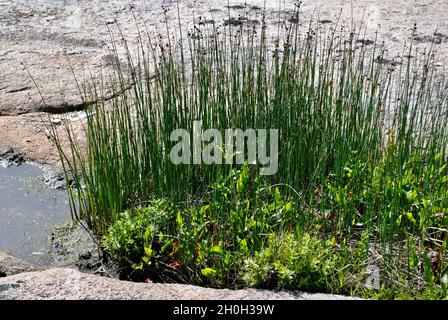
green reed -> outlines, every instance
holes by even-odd
[[[87,106],[87,153],[83,154],[70,128],[71,150],[65,155],[60,147],[63,166],[75,175],[75,184],[69,189],[73,217],[85,220],[96,233],[103,234],[119,213],[129,208],[143,206],[152,199],[164,197],[177,202],[197,199],[220,177],[227,176],[236,165],[174,165],[169,158],[170,150],[175,143],[169,140],[173,129],[182,128],[192,132],[193,121],[201,120],[203,129],[215,128],[223,132],[228,128],[279,129],[279,169],[276,175],[262,177],[267,183],[287,185],[305,206],[314,206],[321,201],[324,185],[344,178],[346,166],[364,162],[373,168],[388,157],[388,165],[383,167],[384,175],[400,179],[402,164],[418,157],[420,161],[413,170],[424,178],[426,170],[440,160],[446,162],[447,136],[447,81],[431,64],[431,51],[416,58],[405,58],[416,53],[413,48],[406,49],[399,60],[389,63],[385,53],[376,42],[370,46],[358,43],[359,34],[336,26],[328,29],[312,23],[305,31],[296,22],[285,23],[276,42],[269,41],[267,24],[263,19],[260,25],[250,26],[243,24],[239,26],[198,25],[189,31],[167,27],[167,37],[152,34],[146,29],[135,28],[139,35],[139,47],[134,53],[124,41],[112,40],[116,61],[115,72],[103,83],[83,92],[85,101],[95,101]],[[379,219],[367,219],[369,228],[387,237],[392,219],[383,217]],[[369,201],[371,215],[387,201],[392,201],[395,210],[400,208],[399,197],[379,198]],[[352,220],[343,214],[352,210],[342,206],[342,216],[335,227],[341,230],[350,226]],[[433,186],[430,180],[418,186],[428,192]],[[112,99],[106,100],[99,99],[106,91],[111,89]],[[118,50],[126,51],[126,59],[120,59]]]

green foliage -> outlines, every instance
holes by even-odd
[[[116,222],[110,227],[105,235],[102,243],[107,252],[112,259],[123,264],[128,264],[136,267],[140,265],[142,258],[147,256],[148,252],[148,243],[152,243],[153,236],[161,226],[165,227],[169,222],[168,211],[168,205],[162,200],[152,201],[150,205],[144,208],[138,208],[121,213]]]
[[[248,255],[261,249],[267,234],[280,231],[297,223],[297,212],[292,203],[281,195],[279,189],[266,187],[258,180],[251,177],[248,165],[241,170],[235,170],[212,186],[210,192],[198,201],[186,206],[168,207],[164,201],[153,201],[149,207],[130,210],[120,215],[118,219],[108,230],[104,239],[104,246],[112,258],[137,269],[148,269],[167,279],[174,276],[169,274],[175,272],[177,277],[181,276],[197,283],[204,283],[215,286],[233,286],[242,260]]]
[[[324,196],[319,205],[322,211],[332,213],[332,217],[326,221],[327,227],[331,227],[333,231],[342,230],[349,230],[360,226],[371,230],[384,241],[389,241],[401,239],[410,233],[420,237],[425,237],[430,228],[446,228],[448,221],[446,215],[448,208],[448,167],[446,161],[441,161],[440,154],[424,159],[416,156],[400,164],[391,163],[392,154],[380,161],[372,163],[357,162],[345,165],[343,174],[339,177],[333,174],[326,182]]]
[[[240,261],[247,255],[259,250],[265,241],[266,235],[272,232],[280,232],[289,225],[296,224],[298,212],[287,199],[283,197],[278,189],[265,186],[261,183],[259,178],[253,178],[247,165],[241,170],[234,170],[228,176],[212,185],[210,192],[196,204],[178,213],[177,224],[178,244],[177,257],[182,264],[201,270],[201,274],[207,278],[209,283],[220,286],[225,285],[230,286],[234,284],[240,265]],[[199,276],[195,274],[190,277]]]
[[[314,224],[308,225],[310,212],[300,210],[300,200],[284,196],[278,187],[267,187],[247,164],[240,170],[235,170],[212,185],[208,193],[194,202],[176,206],[168,205],[166,201],[152,201],[147,208],[137,208],[121,214],[105,235],[103,244],[110,256],[115,260],[126,266],[146,272],[148,276],[171,281],[180,281],[217,287],[238,287],[244,285],[265,288],[331,292],[342,294],[355,294],[368,297],[401,299],[408,296],[412,287],[414,297],[430,299],[443,296],[446,291],[446,278],[448,264],[440,263],[437,270],[422,246],[408,237],[405,255],[385,254],[381,264],[381,288],[377,291],[365,288],[366,268],[371,260],[368,251],[375,233],[375,225],[370,225],[359,217],[358,224],[365,223],[364,232],[341,228],[332,230],[325,221],[315,220]],[[368,171],[364,165],[345,168],[345,183],[342,187],[333,182],[334,189],[345,190],[349,194],[354,194],[362,174]],[[407,263],[393,272],[385,272],[404,258]],[[439,261],[445,261],[447,239],[439,250],[443,255]],[[385,250],[390,245],[397,247],[395,243],[384,243]],[[343,210],[337,206],[333,204],[333,210]],[[358,182],[351,185],[351,178]],[[367,208],[365,214],[372,215]],[[361,191],[365,201],[366,193]],[[420,277],[423,281],[415,282]],[[406,284],[400,287],[397,283]]]
[[[378,299],[389,300],[448,300],[448,289],[445,276],[445,281],[439,285],[431,284],[427,284],[422,288],[417,288],[410,286],[404,287],[400,286],[396,286],[384,287],[377,292],[366,296],[366,297]]]
[[[338,245],[328,240],[323,240],[321,236],[303,232],[294,234],[285,233],[278,236],[271,233],[267,246],[245,261],[243,278],[247,285],[264,288],[297,290],[313,292],[349,292],[361,283],[368,260],[365,245],[361,242],[358,249],[352,251],[346,244]]]

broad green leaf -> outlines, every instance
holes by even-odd
[[[224,255],[224,249],[220,246],[222,245],[215,245],[217,246],[213,246],[210,251],[212,252],[210,253],[215,253],[220,255]]]
[[[181,228],[182,228],[184,223],[181,213],[180,209],[177,214],[177,216],[176,221],[180,229]]]
[[[211,278],[216,275],[216,270],[212,268],[205,268],[201,270],[202,275],[206,276],[205,277]]]
[[[153,251],[150,247],[146,247],[145,245],[144,250],[147,257],[152,257],[153,253]]]

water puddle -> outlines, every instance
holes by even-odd
[[[8,252],[26,261],[40,265],[49,265],[53,262],[49,237],[54,226],[63,222],[70,220],[70,216],[66,191],[51,189],[45,182],[45,170],[35,165],[27,163],[17,166],[3,167],[0,162],[0,250]]]

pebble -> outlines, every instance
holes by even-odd
[[[116,19],[114,18],[109,18],[106,20],[106,24],[109,25],[116,23]]]
[[[60,125],[62,122],[62,120],[58,118],[55,118],[51,119],[51,122],[55,125]]]
[[[70,121],[79,121],[87,118],[87,113],[83,111],[81,111],[72,116],[70,116]]]

